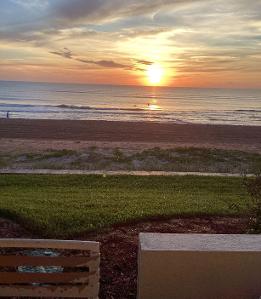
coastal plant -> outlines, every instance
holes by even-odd
[[[117,148],[115,150],[114,148],[112,159],[112,161],[120,163],[125,163],[130,161],[130,158],[123,153],[122,151]]]
[[[8,163],[6,158],[5,157],[1,157],[0,155],[0,168],[4,168],[8,166],[9,163]]]
[[[97,146],[93,145],[88,147],[89,151],[96,151],[98,149]]]
[[[83,157],[83,154],[81,157],[81,161],[84,163],[88,163],[95,164],[102,160],[104,157],[105,156],[96,149],[98,148],[94,146],[90,146]]]
[[[63,150],[52,151],[52,150],[47,152],[47,153],[42,154],[40,159],[46,159],[57,158],[61,158],[67,156],[71,156],[76,154],[76,151],[65,149],[61,149]]]
[[[40,159],[41,157],[41,155],[37,153],[25,153],[22,157],[23,158],[25,158],[27,160],[31,160]],[[21,159],[21,157],[20,155],[19,159]]]
[[[250,209],[251,213],[250,218],[250,224],[251,232],[257,233],[261,233],[261,169],[255,176],[247,178],[245,178],[245,185],[250,196]]]

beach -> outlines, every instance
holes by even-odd
[[[52,148],[62,149],[67,148],[78,149],[93,145],[105,147],[136,148],[149,148],[157,146],[162,148],[179,147],[193,147],[216,148],[230,149],[259,152],[261,151],[261,127],[257,126],[212,125],[190,124],[135,122],[101,121],[55,120],[6,119],[0,119],[0,135],[1,141],[0,148],[12,150],[12,146],[20,149],[28,147],[47,149]]]
[[[0,265],[0,296],[35,296],[78,297],[108,299],[209,298],[261,298],[260,267],[255,261],[261,263],[261,60],[261,1],[234,0],[204,1],[162,1],[158,0],[88,1],[51,0],[37,1],[6,0],[0,2],[1,27],[0,32]],[[242,256],[250,262],[246,265],[240,260]],[[79,244],[74,246],[72,240],[79,240]]]

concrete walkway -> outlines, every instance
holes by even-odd
[[[195,172],[183,172],[161,171],[125,171],[117,170],[119,171],[85,170],[76,170],[70,169],[64,170],[42,169],[0,169],[0,174],[52,174],[56,175],[63,174],[68,174],[89,175],[93,174],[98,175],[123,175],[146,176],[184,176],[188,175],[205,176],[231,177],[242,177],[242,174],[236,173],[235,174],[229,173],[217,173]],[[252,174],[248,174],[245,176],[252,176]]]

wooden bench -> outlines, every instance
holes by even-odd
[[[82,298],[97,299],[99,291],[99,265],[100,259],[99,246],[99,242],[79,241],[59,240],[13,239],[0,239],[0,297],[35,297]],[[36,256],[34,254],[37,250],[49,252],[47,255],[43,254]],[[30,267],[38,270],[34,271],[30,270]],[[55,253],[55,255],[50,256],[50,253]],[[29,271],[24,270],[27,266]],[[50,270],[45,272],[44,269]],[[49,269],[56,269],[52,271]]]

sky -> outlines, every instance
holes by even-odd
[[[156,85],[202,87],[261,88],[261,0],[88,0],[0,0],[0,80],[11,80],[108,84],[139,85]]]

